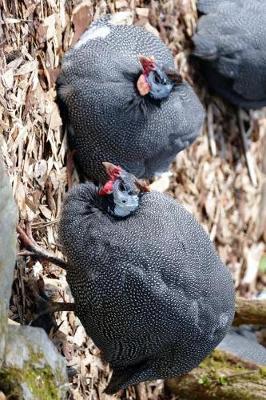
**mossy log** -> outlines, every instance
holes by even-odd
[[[242,324],[249,324],[266,325],[266,300],[249,300],[242,298],[236,298],[236,310],[234,319],[233,323],[236,327]]]
[[[199,367],[194,369],[189,373],[181,377],[169,379],[165,383],[167,388],[173,393],[177,395],[178,400],[257,400],[266,400],[266,368],[252,363],[243,361],[231,354],[218,350],[216,350],[201,363]]]

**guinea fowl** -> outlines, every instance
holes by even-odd
[[[104,163],[109,179],[100,189],[92,183],[81,184],[72,189],[65,201],[59,228],[59,235],[67,261],[67,279],[75,301],[77,314],[85,328],[87,333],[101,350],[104,358],[113,367],[113,375],[106,391],[112,393],[145,380],[161,379],[183,374],[195,367],[218,345],[230,327],[234,313],[234,288],[230,273],[220,260],[207,234],[192,215],[173,199],[159,192],[147,192],[145,186],[132,175],[120,168],[108,163]]]
[[[62,70],[57,82],[58,102],[63,120],[67,128],[70,148],[75,149],[75,159],[81,172],[91,180],[102,181],[107,178],[101,161],[106,159],[125,168],[136,176],[149,178],[166,171],[178,152],[187,147],[197,136],[203,122],[204,114],[202,106],[190,85],[183,80],[175,69],[173,57],[161,40],[141,27],[116,24],[116,16],[107,15],[94,22],[77,43],[63,58]]]
[[[238,106],[246,108],[260,108],[266,104],[266,2],[259,0],[199,0],[197,3],[198,10],[204,14],[199,20],[196,33],[193,38],[195,47],[194,55],[200,59],[202,70],[210,87],[230,102]]]

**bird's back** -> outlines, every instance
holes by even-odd
[[[104,179],[105,175],[100,161],[107,160],[119,165],[140,177],[150,177],[161,170],[165,170],[178,151],[184,148],[195,139],[200,129],[203,119],[203,109],[192,89],[187,83],[180,83],[170,96],[159,105],[145,102],[136,92],[136,81],[141,71],[139,60],[140,55],[149,56],[153,55],[158,63],[169,69],[174,69],[173,57],[165,45],[154,35],[139,27],[134,26],[114,25],[110,22],[110,18],[104,18],[93,25],[81,38],[74,48],[65,55],[62,66],[62,72],[58,81],[58,93],[59,99],[67,113],[67,118],[74,146],[77,150],[79,162],[88,176],[95,179]],[[138,105],[145,103],[145,113]]]
[[[202,69],[210,86],[232,103],[241,106],[249,108],[256,108],[261,106],[266,103],[266,72],[264,67],[266,60],[266,52],[265,48],[266,40],[266,2],[257,0],[253,1],[239,0],[230,1],[224,0],[217,2],[209,0],[200,0],[198,4],[198,9],[206,15],[202,16],[199,20],[197,31],[193,39],[195,46],[194,54],[202,60]]]
[[[138,368],[136,374],[129,378],[128,384],[147,379],[161,378],[184,373],[196,366],[222,339],[232,320],[234,299],[233,287],[229,271],[223,266],[205,232],[190,214],[180,205],[170,198],[154,192],[143,195],[139,208],[135,214],[125,219],[115,219],[88,205],[89,192],[94,191],[93,186],[83,185],[71,194],[66,202],[61,225],[61,237],[69,262],[68,279],[77,307],[77,312],[87,332],[103,351],[104,357],[118,371],[128,365],[143,363],[143,368]]]

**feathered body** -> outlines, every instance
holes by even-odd
[[[264,0],[200,0],[197,3],[198,10],[204,14],[199,20],[196,33],[193,38],[195,46],[194,54],[201,60],[202,70],[210,87],[214,89],[216,92],[235,105],[247,108],[259,108],[266,105],[266,3]]]
[[[189,145],[198,135],[204,116],[203,108],[189,84],[185,82],[175,82],[169,96],[161,100],[154,98],[149,95],[140,95],[137,88],[137,81],[143,71],[138,57],[142,56],[153,57],[161,70],[171,73],[174,69],[174,61],[170,52],[160,39],[140,27],[114,24],[112,16],[106,16],[95,22],[82,36],[78,43],[65,55],[62,65],[62,71],[57,83],[58,100],[67,129],[71,147],[76,149],[76,157],[81,170],[91,179],[103,181],[106,177],[101,161],[105,160],[118,164],[138,177],[151,177],[168,169],[170,163],[177,153]]]
[[[141,381],[163,378],[184,374],[194,367],[217,346],[228,330],[234,314],[234,288],[229,271],[224,267],[206,233],[193,216],[174,200],[167,196],[156,192],[143,193],[139,200],[139,206],[133,214],[125,218],[118,218],[110,214],[104,206],[106,199],[99,196],[98,188],[92,182],[75,187],[66,199],[60,224],[60,237],[68,262],[67,279],[76,303],[77,313],[88,334],[102,351],[104,359],[110,363],[113,369],[113,375],[107,391],[111,393]]]

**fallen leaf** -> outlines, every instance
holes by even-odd
[[[39,208],[41,212],[44,216],[46,219],[51,220],[52,214],[48,207],[44,205],[40,205]]]
[[[8,69],[7,71],[3,73],[2,78],[3,85],[8,89],[8,90],[12,88],[14,80],[14,76],[13,71],[12,69]]]
[[[38,69],[38,62],[35,60],[31,61],[29,61],[24,63],[14,74],[15,76],[28,74],[29,73],[37,69]]]
[[[264,251],[264,245],[261,241],[260,243],[255,243],[249,248],[244,250],[247,266],[245,274],[242,280],[242,285],[254,285],[256,280],[259,268],[261,258]]]
[[[38,160],[35,164],[34,169],[34,176],[38,183],[43,189],[47,178],[47,161],[43,159],[42,160]]]
[[[45,18],[43,23],[46,28],[47,28],[46,33],[46,39],[47,41],[53,38],[56,34],[56,18],[55,14],[53,14]]]
[[[78,346],[80,347],[86,340],[86,334],[85,330],[82,325],[80,325],[78,326],[73,338],[73,342]]]
[[[73,15],[72,20],[74,27],[74,36],[71,44],[72,46],[78,41],[80,37],[85,31],[88,27],[92,19],[90,12],[91,7],[90,6],[90,1],[88,5],[84,2],[79,5],[73,10]]]

